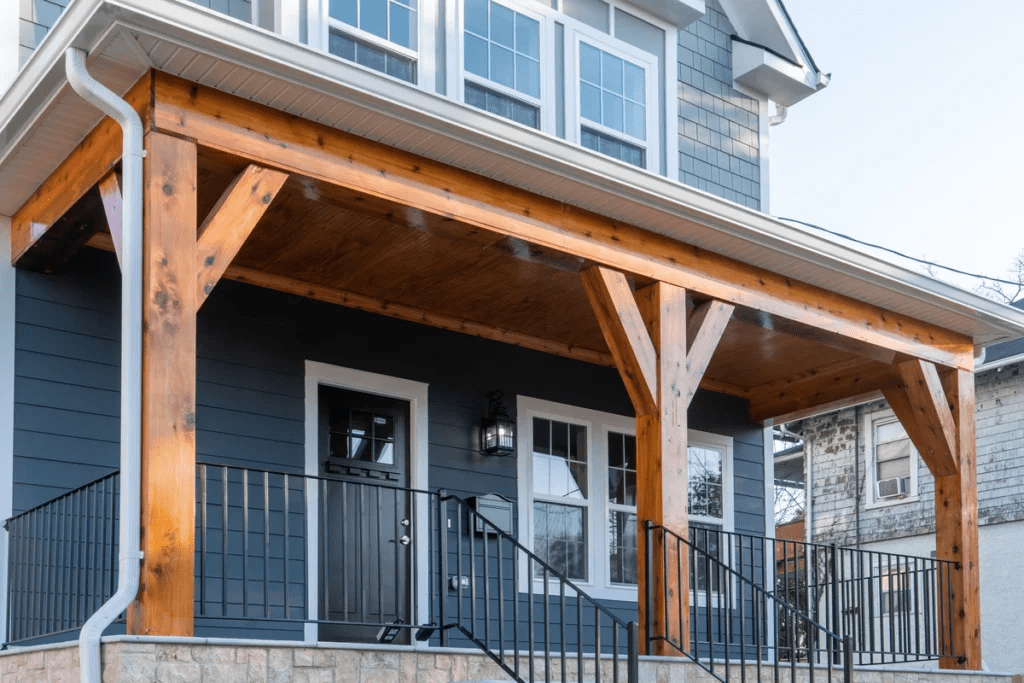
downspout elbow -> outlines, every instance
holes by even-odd
[[[769,126],[776,126],[782,124],[786,120],[788,113],[788,107],[784,105],[777,105],[776,111],[776,115],[769,117]]]
[[[142,121],[134,108],[92,77],[87,71],[84,50],[69,47],[64,57],[69,85],[81,96],[119,124],[123,132],[122,173],[123,196],[122,209],[122,300],[120,474],[119,579],[116,593],[94,613],[82,627],[79,640],[81,679],[84,683],[100,683],[102,677],[100,639],[105,630],[137,597],[141,568],[140,533],[142,295],[142,199],[144,143]]]

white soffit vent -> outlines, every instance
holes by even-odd
[[[733,73],[735,82],[764,94],[779,105],[790,106],[813,94],[827,83],[819,80],[813,72],[771,52],[765,48],[734,38],[732,42],[733,56]]]

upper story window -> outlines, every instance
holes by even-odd
[[[328,49],[331,53],[370,68],[411,83],[417,83],[417,72],[420,14],[417,0],[330,0],[328,11]]]
[[[866,485],[868,489],[867,504],[873,506],[899,503],[918,499],[917,453],[901,424],[890,410],[870,414],[865,417],[864,432],[867,436],[865,452],[868,461]]]

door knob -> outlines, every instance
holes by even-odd
[[[408,535],[403,535],[400,539],[400,543],[407,546],[411,543],[411,539]]]

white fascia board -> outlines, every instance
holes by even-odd
[[[812,87],[819,89],[827,85],[830,79],[818,71],[789,16],[778,0],[719,0],[722,6],[741,39],[763,46],[808,70]]]
[[[784,59],[762,47],[737,40],[732,40],[733,74],[735,82],[764,94],[773,101],[782,106],[791,106],[815,93],[818,87],[818,78],[811,70]]]
[[[123,28],[150,35],[262,72],[289,85],[367,108],[383,120],[408,123],[460,147],[460,151],[488,151],[488,173],[495,176],[497,158],[510,169],[566,180],[548,195],[571,204],[580,187],[596,189],[616,198],[640,217],[635,224],[684,243],[706,249],[924,321],[947,320],[942,326],[971,337],[979,346],[1024,337],[1024,312],[887,262],[730,201],[613,160],[560,139],[519,126],[440,96],[387,77],[181,0],[75,0],[0,104],[0,126],[11,120],[32,121],[45,114],[46,106],[59,106],[58,95],[66,87],[62,63],[64,51],[70,44],[90,50],[111,30]],[[31,125],[19,125],[16,137],[6,139],[0,132],[0,172],[19,139],[31,134]],[[24,197],[7,201],[23,203]]]

